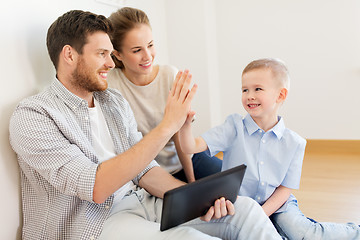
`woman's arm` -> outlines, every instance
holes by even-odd
[[[268,199],[262,206],[263,209],[267,216],[269,216],[271,215],[281,207],[288,199],[291,193],[291,189],[280,185]]]
[[[181,163],[187,179],[188,181],[188,183],[196,181],[195,180],[193,165],[191,157],[191,154],[187,154],[182,151],[180,147],[179,139],[179,135],[180,134],[176,133],[173,138],[178,156]]]

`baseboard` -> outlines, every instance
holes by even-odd
[[[360,156],[360,140],[333,140],[313,139],[307,139],[307,143],[306,150],[308,152],[317,152],[335,154],[359,154]]]
[[[220,152],[215,155],[215,156],[222,160],[223,160],[223,152]]]
[[[360,140],[334,140],[312,139],[307,139],[306,152],[316,153],[320,153],[325,154],[323,153],[334,154],[353,154],[360,155]],[[221,159],[223,159],[223,152],[219,152],[216,156]]]

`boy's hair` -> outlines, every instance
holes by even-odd
[[[108,18],[111,22],[113,26],[114,30],[110,36],[114,49],[121,53],[122,48],[122,44],[125,37],[128,32],[135,28],[140,26],[141,24],[145,24],[151,28],[149,20],[146,14],[142,10],[134,8],[128,7],[124,7],[111,14],[109,18]],[[113,55],[113,60],[117,68],[124,68],[124,66],[121,61],[120,61]]]
[[[288,70],[284,62],[279,59],[271,58],[265,58],[261,59],[255,60],[249,63],[245,68],[242,73],[242,75],[253,70],[260,69],[269,69],[271,70],[274,77],[275,78],[280,81],[281,85],[285,88],[289,90],[290,86],[290,79]]]
[[[106,17],[89,12],[85,12],[80,10],[73,10],[66,13],[61,16],[49,27],[47,35],[47,46],[50,58],[54,65],[56,70],[58,66],[59,57],[60,53],[65,45],[69,45],[75,49],[79,54],[82,54],[83,46],[87,43],[87,39],[88,35],[96,32],[101,31],[110,35],[112,31],[112,26],[110,21]]]

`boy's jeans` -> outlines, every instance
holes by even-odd
[[[277,229],[280,234],[287,239],[292,240],[298,240],[302,239],[307,240],[360,240],[360,230],[359,226],[352,223],[342,224],[326,222],[317,222],[304,216],[304,215],[299,209],[297,201],[293,200],[288,203],[288,209],[284,212],[276,213],[271,216],[271,220]]]

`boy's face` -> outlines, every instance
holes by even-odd
[[[279,82],[275,79],[270,69],[267,69],[255,69],[243,74],[242,79],[242,102],[243,106],[247,112],[251,115],[254,120],[266,120],[273,121],[277,119],[278,109],[281,103],[285,99],[282,99],[281,94],[282,87],[281,87]]]

